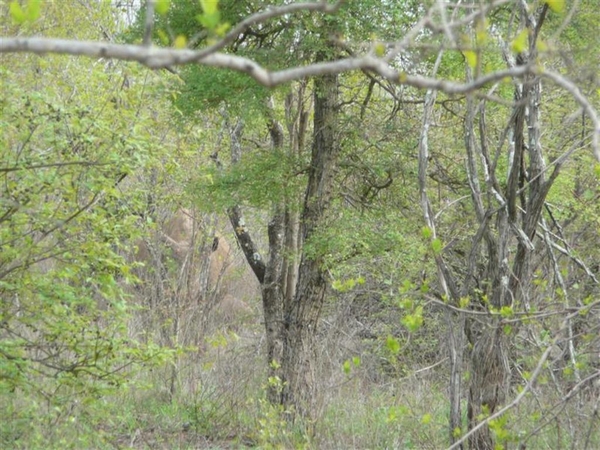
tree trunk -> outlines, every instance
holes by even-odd
[[[284,206],[276,205],[270,222],[268,226],[269,250],[269,260],[265,263],[246,225],[239,207],[235,206],[228,210],[228,214],[237,239],[248,263],[252,269],[261,286],[262,301],[266,340],[266,354],[268,367],[267,398],[273,404],[281,404],[281,389],[276,380],[280,375],[280,364],[283,358],[282,328],[283,324],[283,290],[284,286],[283,253],[286,237]],[[232,163],[237,163],[241,156],[241,145],[240,140],[243,127],[242,121],[238,121],[237,125],[230,129]],[[282,126],[272,117],[268,117],[268,126],[273,148],[280,149],[283,145],[284,140]],[[274,106],[269,103],[269,111]]]
[[[539,125],[539,110],[541,102],[541,87],[539,78],[528,76],[515,92],[515,104],[510,124],[513,134],[513,155],[505,193],[506,203],[498,212],[496,236],[486,233],[488,264],[485,278],[490,289],[487,293],[491,306],[497,310],[507,307],[529,311],[529,288],[532,274],[530,264],[531,255],[534,248],[533,243],[544,203],[551,185],[558,174],[559,163],[547,182],[544,175],[545,165],[541,152]],[[474,341],[471,356],[471,382],[469,392],[468,415],[469,429],[473,429],[477,424],[502,406],[508,391],[511,373],[510,360],[511,337],[503,332],[502,323],[495,317],[481,323]],[[521,11],[523,23],[530,32],[529,51],[517,55],[516,64],[525,64],[536,58],[536,40],[548,8],[545,4],[536,16],[525,8]],[[468,437],[470,449],[486,450],[495,448],[495,443],[487,424]],[[478,218],[481,226],[489,229],[481,213]],[[480,127],[482,142],[485,135],[484,127]],[[480,150],[486,159],[483,142]],[[467,143],[467,148],[473,149],[476,145]],[[470,179],[477,179],[477,174],[470,174]],[[466,128],[475,129],[471,122]],[[480,123],[484,120],[481,112]],[[527,159],[530,165],[525,168]]]
[[[266,266],[265,276],[262,285],[262,297],[267,349],[268,378],[267,387],[267,399],[273,404],[281,404],[281,387],[278,381],[281,377],[280,371],[283,354],[282,332],[283,326],[283,301],[285,289],[284,253],[287,233],[285,215],[285,205],[275,205],[272,218],[268,225],[269,253],[269,260]],[[272,98],[269,102],[269,115],[268,126],[273,149],[281,149],[284,144],[283,128],[275,119],[272,113],[273,109]]]
[[[311,366],[315,344],[314,340],[319,316],[327,288],[327,282],[320,256],[307,257],[304,253],[301,259],[297,287],[293,301],[286,305],[284,349],[282,367],[284,386],[282,400],[284,405],[295,415],[310,417],[314,405],[312,401],[315,397],[313,378],[315,368]],[[308,185],[306,191],[302,214],[301,235],[302,242],[307,242],[322,223],[332,197],[333,173],[338,154],[337,125],[338,81],[336,74],[315,78],[314,93],[314,135]]]
[[[505,401],[506,387],[510,371],[507,348],[507,339],[503,332],[501,327],[494,323],[487,329],[482,331],[481,336],[477,340],[471,354],[472,377],[469,392],[468,413],[469,429],[471,429],[486,417],[494,413]],[[495,446],[489,427],[485,426],[471,435],[469,439],[469,447],[474,450],[493,450]]]
[[[262,290],[262,300],[266,337],[268,370],[267,397],[271,404],[281,404],[281,387],[276,380],[281,378],[280,371],[280,365],[283,358],[282,328],[283,322],[283,294],[282,290],[283,282],[283,249],[285,237],[285,229],[284,214],[278,206],[268,226],[269,248],[270,254],[264,280],[261,286]]]

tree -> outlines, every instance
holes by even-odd
[[[0,53],[24,52],[42,54],[51,53],[77,55],[135,61],[154,69],[166,68],[178,65],[197,64],[235,70],[249,75],[265,86],[272,87],[291,81],[307,77],[356,70],[368,70],[396,83],[423,89],[429,88],[452,94],[461,94],[474,91],[490,83],[509,77],[521,77],[527,74],[536,74],[548,79],[569,91],[590,117],[594,127],[593,142],[594,151],[598,159],[599,122],[594,108],[573,84],[556,73],[530,65],[492,72],[471,83],[458,83],[422,76],[415,76],[393,68],[394,60],[402,51],[410,47],[414,38],[424,29],[436,35],[448,32],[491,12],[494,7],[510,2],[506,0],[488,5],[481,11],[477,10],[456,21],[448,23],[443,15],[441,25],[437,26],[434,20],[437,6],[427,10],[411,29],[399,40],[390,45],[390,51],[385,53],[387,47],[379,45],[373,51],[364,55],[271,72],[249,59],[218,52],[232,41],[251,25],[265,22],[272,18],[299,11],[320,11],[331,14],[336,12],[343,3],[329,4],[325,2],[303,3],[287,5],[250,16],[212,45],[197,51],[182,49],[165,49],[152,47],[149,41],[139,45],[133,45],[58,39],[32,38],[3,38]],[[28,17],[13,11],[12,18],[18,22],[25,22]],[[146,34],[150,36],[154,21],[149,18],[147,22],[149,29]]]
[[[411,25],[398,37],[391,26],[374,27],[373,32],[381,36],[371,42],[366,38],[354,39],[356,11],[340,2],[329,4],[325,2],[287,4],[263,11],[238,8],[243,2],[228,3],[221,9],[204,2],[200,17],[201,31],[197,38],[177,34],[172,37],[174,47],[196,42],[203,46],[198,49],[152,48],[154,13],[170,13],[164,2],[147,3],[142,45],[27,38],[5,38],[0,44],[0,52],[62,53],[138,61],[152,68],[170,68],[188,64],[237,70],[270,87],[314,76],[314,115],[312,151],[302,212],[301,239],[294,238],[292,213],[285,201],[274,202],[270,231],[270,262],[263,265],[241,220],[237,204],[229,204],[229,213],[249,261],[262,284],[265,312],[268,334],[273,331],[268,350],[269,358],[276,353],[276,341],[282,338],[283,401],[293,403],[301,413],[304,406],[301,396],[311,394],[298,375],[304,374],[327,285],[322,254],[306,252],[316,234],[324,229],[325,208],[332,203],[336,164],[340,152],[337,132],[341,100],[336,87],[343,72],[361,70],[370,80],[365,106],[370,100],[374,84],[427,89],[419,156],[420,197],[426,225],[423,234],[438,269],[436,292],[424,298],[449,310],[448,320],[458,325],[451,337],[451,405],[450,434],[455,448],[469,438],[473,448],[493,448],[492,434],[486,428],[490,423],[497,436],[503,431],[496,419],[522,399],[538,378],[550,350],[541,353],[517,398],[503,407],[511,368],[510,339],[512,320],[532,320],[528,289],[535,285],[533,242],[538,234],[543,234],[550,266],[558,284],[565,284],[554,252],[557,244],[586,275],[594,274],[589,265],[551,239],[543,213],[552,186],[571,151],[557,158],[549,176],[539,134],[540,82],[547,82],[577,105],[588,120],[581,129],[599,160],[600,123],[594,106],[595,94],[583,93],[583,84],[566,71],[553,70],[540,64],[545,52],[540,38],[546,16],[562,12],[562,2],[535,2],[530,10],[518,1],[497,1],[484,5],[435,4],[428,10],[414,3],[404,18]],[[431,174],[429,137],[438,94],[448,98],[465,95],[460,141],[464,142],[466,168],[437,166],[443,173]],[[314,17],[323,13],[315,59],[306,56],[307,65],[295,67],[286,57],[277,60],[274,71],[264,69],[260,46],[283,31],[280,25],[291,17]],[[459,203],[458,191],[472,200],[461,212],[476,224],[478,232],[444,248],[444,233],[453,228],[437,219],[430,197],[431,178],[438,183],[439,189]],[[471,375],[469,401],[470,433],[463,434],[460,406],[464,339],[470,340]],[[499,111],[492,122],[499,130],[498,152],[492,157],[485,114],[492,102],[510,107]],[[303,245],[298,280],[287,285],[282,281],[295,271],[282,247],[291,235],[289,250]],[[268,107],[265,115],[275,150],[282,142],[278,124]],[[235,163],[241,128],[229,126]],[[365,199],[385,186],[376,180],[367,185]],[[571,311],[559,329],[573,335]],[[519,32],[510,30],[512,11],[519,12]],[[593,309],[597,303],[580,303],[572,313]],[[282,313],[285,329],[268,330]],[[15,7],[12,18],[24,22],[28,16]],[[229,15],[239,22],[227,32]],[[499,152],[507,142],[510,159]],[[406,316],[418,326],[420,314]],[[501,168],[510,170],[505,180],[499,175]],[[560,332],[553,337],[552,344],[562,342]],[[456,162],[461,156],[448,153],[450,161]],[[570,337],[566,342],[572,356],[573,343]],[[394,94],[390,87],[383,96]],[[565,14],[565,28],[571,18]]]
[[[132,312],[127,288],[136,281],[126,257],[140,233],[137,223],[146,198],[143,192],[123,188],[131,182],[132,174],[154,164],[163,157],[150,149],[159,147],[160,138],[145,131],[156,128],[151,108],[142,105],[153,87],[138,82],[139,68],[111,62],[90,67],[87,62],[62,56],[39,57],[4,55],[0,68],[3,94],[0,104],[0,126],[2,133],[0,148],[0,248],[0,396],[3,407],[0,440],[2,447],[59,445],[100,446],[106,436],[87,432],[107,414],[102,398],[124,392],[143,363],[156,367],[171,359],[173,351],[129,335]],[[44,28],[54,35],[74,34],[58,18],[80,24],[74,37],[91,40],[116,31],[111,9],[47,4],[43,12]],[[17,33],[17,27],[2,22],[3,33]],[[38,23],[26,25],[30,33],[39,31]]]
[[[557,265],[555,244],[549,236],[548,222],[542,216],[545,209],[556,227],[560,229],[547,198],[566,160],[566,155],[574,151],[575,145],[562,154],[545,153],[542,141],[542,111],[547,103],[542,100],[542,78],[528,75],[523,82],[515,85],[513,106],[505,118],[507,124],[502,132],[493,132],[487,114],[489,101],[467,95],[463,123],[464,147],[466,151],[466,181],[472,204],[467,214],[473,214],[478,231],[460,242],[456,251],[437,252],[436,261],[444,289],[444,300],[453,304],[459,313],[452,318],[455,328],[451,333],[452,395],[451,431],[460,429],[460,391],[464,341],[469,343],[469,433],[456,441],[452,448],[461,447],[468,436],[470,448],[495,448],[494,435],[505,441],[513,439],[496,419],[517,403],[532,387],[531,378],[517,398],[504,407],[515,369],[514,339],[525,326],[515,316],[535,317],[538,310],[543,310],[545,290],[537,293],[535,275],[549,258],[549,270],[561,293],[569,291]],[[508,53],[508,39],[503,45],[503,58],[508,66],[523,65],[540,58],[539,49],[544,29],[543,24],[550,12],[546,3],[535,10],[519,9],[521,28],[512,44],[516,57]],[[429,161],[428,129],[431,124],[435,94],[429,93],[425,114],[420,156],[420,176],[423,211],[435,243],[439,236],[427,190],[427,169]],[[565,310],[566,319],[554,325],[552,346],[559,343],[570,348],[572,361],[576,360],[572,337],[571,322],[574,316]],[[475,78],[486,62],[484,53],[465,54],[467,79]],[[538,377],[549,355],[550,345],[531,368],[534,377]],[[480,313],[486,310],[488,314],[470,316],[463,310],[467,305]],[[537,250],[534,244],[537,235],[542,239],[542,249]],[[578,262],[591,277],[596,278],[582,260]],[[504,145],[508,145],[508,159],[500,152]],[[477,31],[476,41],[482,42],[482,31]],[[492,142],[492,135],[499,135],[499,142]],[[564,256],[571,259],[574,255],[567,251]],[[502,89],[498,84],[489,92]],[[509,169],[507,177],[499,171]],[[493,434],[487,424],[493,424]]]

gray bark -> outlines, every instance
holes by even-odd
[[[285,324],[284,354],[282,368],[284,377],[283,404],[302,417],[310,417],[314,397],[313,368],[311,364],[314,358],[314,339],[320,312],[324,301],[328,283],[322,265],[322,258],[318,256],[309,259],[304,253],[301,258],[297,288],[293,301],[286,305],[284,320]],[[308,241],[322,223],[332,198],[333,174],[338,154],[337,125],[338,80],[336,75],[328,75],[315,79],[314,87],[314,124],[311,163],[301,219],[301,238],[303,242]]]

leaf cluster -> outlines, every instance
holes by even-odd
[[[273,149],[266,151],[255,151],[244,154],[239,162],[231,165],[225,170],[215,166],[202,169],[195,181],[190,184],[190,192],[196,199],[199,206],[204,209],[214,211],[239,205],[251,206],[257,208],[270,208],[272,204],[280,203],[290,198],[294,198],[301,191],[303,180],[303,171],[297,159],[282,150]]]

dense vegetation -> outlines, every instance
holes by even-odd
[[[600,120],[596,111],[600,104],[600,21],[594,0],[500,0],[492,2],[372,1],[296,3],[249,0],[45,1],[0,1],[0,132],[0,448],[351,448],[590,449],[600,447]]]

